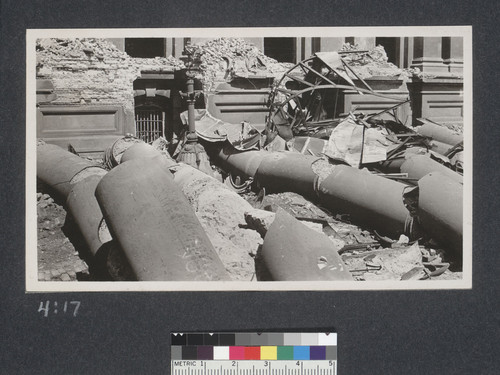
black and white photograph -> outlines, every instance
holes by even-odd
[[[26,290],[33,292],[68,291],[169,291],[451,289],[472,288],[472,28],[468,26],[427,27],[359,27],[180,29],[91,29],[27,30],[26,151]]]

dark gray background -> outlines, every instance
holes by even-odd
[[[305,329],[337,330],[339,345],[338,374],[500,374],[499,347],[500,329],[498,232],[499,224],[498,175],[500,128],[497,94],[499,89],[499,33],[498,29],[499,1],[437,1],[409,2],[352,0],[348,2],[326,1],[303,2],[282,0],[225,2],[129,0],[53,1],[1,0],[1,45],[1,175],[0,258],[1,276],[0,339],[4,347],[0,350],[0,372],[7,374],[166,374],[169,367],[169,332],[174,331],[300,330]],[[25,173],[25,29],[30,28],[89,28],[299,26],[367,26],[372,25],[473,25],[474,117],[474,203],[473,289],[464,291],[301,292],[179,293],[73,293],[25,294],[24,195]],[[45,318],[37,311],[40,301],[60,301],[80,300],[82,304],[77,317],[54,315]]]

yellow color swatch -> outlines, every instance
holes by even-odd
[[[276,360],[277,358],[277,346],[261,346],[261,360]]]

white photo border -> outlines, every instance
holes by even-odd
[[[25,248],[26,264],[25,272],[26,284],[26,292],[122,292],[153,291],[298,291],[303,290],[326,291],[355,290],[417,290],[472,289],[472,220],[473,172],[472,168],[473,126],[472,102],[473,98],[472,65],[472,26],[398,26],[378,27],[290,27],[268,28],[215,28],[95,29],[26,29],[26,205],[25,209],[26,219]],[[359,37],[374,35],[378,37],[445,36],[463,37],[464,59],[463,82],[464,154],[463,233],[463,278],[456,280],[396,281],[352,281],[250,282],[231,281],[219,282],[144,282],[92,282],[38,281],[37,254],[36,166],[36,40],[42,38],[88,38],[195,37],[207,38],[230,37]]]

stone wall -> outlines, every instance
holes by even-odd
[[[47,141],[64,147],[69,143],[79,152],[90,153],[101,152],[111,145],[116,139],[128,133],[135,134],[134,115],[134,81],[141,77],[141,72],[153,72],[157,73],[170,72],[183,66],[182,62],[173,58],[162,58],[146,59],[132,58],[109,41],[102,39],[64,39],[53,38],[37,40],[36,48],[37,100],[37,136]]]
[[[178,67],[182,66],[182,62],[172,58],[138,59],[129,57],[126,53],[121,51],[111,42],[101,39],[41,39],[37,41],[37,79],[44,79],[52,82],[57,98],[50,103],[54,105],[122,105],[126,114],[134,114],[134,101],[133,82],[141,76],[141,71],[171,71]]]

